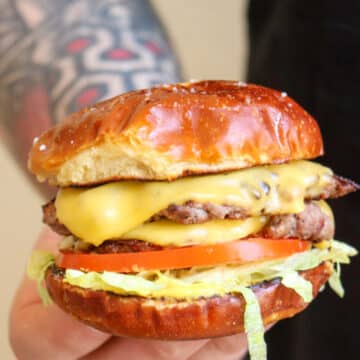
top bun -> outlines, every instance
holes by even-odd
[[[323,144],[319,128],[315,120],[294,101],[285,94],[268,88],[231,81],[202,81],[158,86],[150,89],[129,92],[86,108],[69,116],[65,121],[50,129],[35,141],[29,157],[29,168],[41,180],[47,179],[50,183],[58,186],[85,185],[123,179],[169,180],[192,174],[215,173],[267,164],[286,162],[290,160],[313,158],[323,154]]]

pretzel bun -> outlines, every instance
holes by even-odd
[[[244,331],[244,319],[245,301],[241,295],[234,295],[216,296],[209,298],[202,298],[191,301],[143,298],[134,296],[121,296],[102,291],[96,291],[73,286],[63,282],[63,276],[49,268],[46,277],[46,282],[48,290],[54,302],[64,310],[82,321],[98,329],[114,335],[167,340],[196,339],[230,335]],[[284,286],[278,280],[257,285],[253,289],[259,301],[263,319],[265,325],[287,318],[291,317],[305,309],[308,305],[295,291]],[[331,268],[327,262],[315,268],[300,273],[304,278],[312,283],[314,297],[318,294],[319,290],[327,281],[331,273]]]
[[[35,141],[29,157],[29,168],[41,180],[47,180],[52,184],[60,186],[96,184],[121,179],[171,180],[185,175],[221,172],[265,164],[280,163],[292,160],[313,158],[323,154],[322,138],[316,121],[294,101],[285,94],[264,87],[228,81],[204,81],[160,86],[145,90],[132,91],[84,109],[69,116],[65,121],[50,129]]]

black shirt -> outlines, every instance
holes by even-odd
[[[321,0],[251,0],[249,7],[250,53],[248,76],[249,81],[285,91],[313,115],[319,122],[323,135],[326,155],[318,161],[331,167],[335,173],[348,177],[359,182],[360,178],[360,0],[331,1]],[[268,344],[269,358],[278,360],[285,359],[303,360],[322,359],[360,359],[360,354],[356,347],[360,342],[360,256],[356,256],[350,266],[343,266],[342,277],[346,292],[344,299],[340,299],[328,289],[319,295],[306,311],[292,319],[281,321],[266,335]],[[336,238],[349,243],[360,249],[360,194],[356,193],[330,202],[335,213],[336,225]]]

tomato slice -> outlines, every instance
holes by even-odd
[[[257,261],[261,261],[290,256],[295,253],[302,252],[311,248],[311,242],[295,239],[278,239],[250,238],[252,239],[240,240],[226,243],[211,245],[200,245],[154,251],[131,253],[99,254],[88,254],[60,253],[55,262],[59,267],[98,272],[107,271],[127,273],[128,272],[138,272],[142,270],[161,270],[186,268],[196,266],[212,266],[233,263],[240,264]]]

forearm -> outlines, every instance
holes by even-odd
[[[148,2],[144,0],[121,1],[95,0],[78,1],[58,0],[47,1],[39,0],[0,0],[0,12],[4,17],[0,42],[0,104],[1,112],[0,123],[2,136],[24,168],[26,161],[27,153],[34,137],[55,123],[64,118],[66,114],[97,101],[134,88],[146,87],[155,83],[175,81],[179,80],[179,72],[170,47],[159,23]]]

